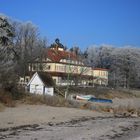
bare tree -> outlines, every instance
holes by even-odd
[[[12,88],[13,84],[17,82],[15,82],[16,78],[16,75],[14,74],[15,66],[14,68],[16,61],[15,63],[13,48],[12,39],[14,36],[13,28],[12,27],[10,23],[8,18],[4,16],[0,16],[0,86],[3,88],[8,89]]]
[[[13,41],[15,45],[14,48],[18,55],[19,56],[18,63],[17,67],[19,75],[24,76],[28,73],[28,65],[30,62],[31,66],[32,66],[31,62],[32,64],[37,58],[41,58],[43,52],[43,48],[47,47],[46,46],[46,40],[40,38],[38,28],[36,26],[29,22],[26,23],[14,22],[13,25],[15,29],[15,36],[14,41]]]

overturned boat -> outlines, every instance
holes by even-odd
[[[107,103],[112,103],[114,102],[110,99],[96,98],[95,96],[91,95],[77,95],[76,98],[76,100],[83,100],[93,102]]]
[[[100,98],[91,97],[88,101],[94,102],[107,103],[112,103],[114,102],[110,99],[106,99]]]
[[[87,100],[87,101],[94,96],[90,95],[77,95],[76,98],[76,100]]]

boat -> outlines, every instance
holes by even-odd
[[[93,96],[91,95],[77,95],[76,98],[76,100],[87,100],[87,101]]]
[[[107,103],[112,103],[114,102],[110,99],[98,98],[94,97],[96,96],[90,95],[77,95],[76,98],[76,100],[83,100],[93,102]]]
[[[114,102],[110,99],[106,99],[100,98],[91,97],[91,98],[87,100],[93,102],[108,103],[112,103]]]

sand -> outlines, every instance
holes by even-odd
[[[116,118],[111,114],[95,112],[95,111],[84,110],[71,108],[57,107],[52,107],[41,105],[21,105],[14,108],[7,108],[2,112],[0,112],[0,139],[13,140],[19,139],[20,140],[112,140],[110,139],[117,140],[140,140],[139,134],[140,126],[140,118],[137,117],[133,118]]]
[[[0,128],[14,127],[16,126],[32,124],[39,124],[51,122],[55,122],[70,121],[68,120],[84,117],[82,116],[91,117],[104,116],[105,114],[97,112],[87,110],[83,110],[74,108],[56,107],[47,106],[43,105],[20,105],[20,106],[13,108],[6,108],[4,111],[0,112]]]

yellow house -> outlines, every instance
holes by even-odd
[[[94,82],[92,83],[99,85],[103,85],[107,86],[108,84],[108,70],[107,69],[99,68],[93,68],[93,73],[94,81],[93,79]]]
[[[62,46],[54,45],[54,46],[48,49],[47,48],[46,55],[42,61],[41,62],[37,61],[36,61],[33,63],[29,63],[29,71],[32,72],[41,71],[49,73],[52,77],[56,84],[57,85],[91,85],[96,84],[103,85],[107,86],[108,82],[108,71],[107,69],[95,68],[90,67],[85,65],[79,57],[74,52],[66,51]]]

